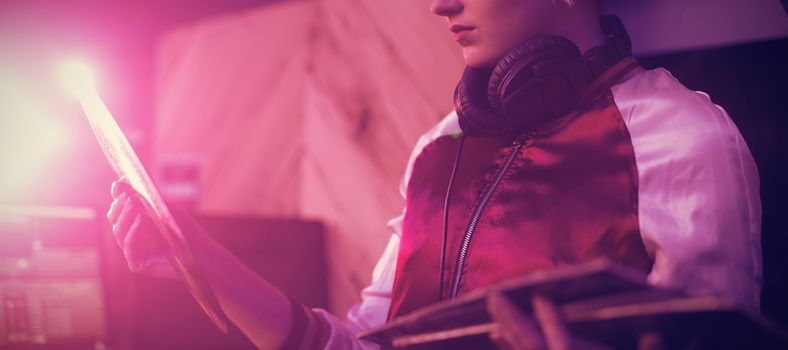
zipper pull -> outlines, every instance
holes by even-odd
[[[517,147],[521,146],[527,140],[531,138],[535,135],[535,132],[531,131],[533,132],[522,133],[517,136],[514,140],[512,144],[512,146]]]

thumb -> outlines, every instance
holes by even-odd
[[[125,177],[121,177],[113,182],[111,186],[111,194],[113,198],[117,198],[119,196],[124,193],[131,194],[136,191],[134,189]]]
[[[494,335],[498,337],[514,349],[543,349],[545,348],[543,339],[534,320],[521,312],[519,308],[503,295],[499,294],[492,294],[487,301],[487,308],[490,315],[496,326],[496,331]]]
[[[547,348],[551,350],[569,350],[571,347],[571,342],[572,338],[567,329],[559,309],[548,299],[538,294],[533,296],[532,301],[535,317],[538,321],[547,344]]]

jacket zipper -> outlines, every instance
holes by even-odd
[[[472,237],[484,211],[492,196],[496,189],[502,181],[504,176],[513,163],[522,148],[527,140],[532,135],[528,134],[520,134],[514,141],[512,145],[512,149],[503,163],[499,168],[495,178],[487,190],[483,195],[477,206],[473,210],[471,218],[465,232],[456,261],[455,270],[449,294],[449,299],[453,299],[457,297],[460,288],[466,262]]]

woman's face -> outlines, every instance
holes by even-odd
[[[517,45],[529,38],[545,32],[554,20],[557,8],[552,0],[432,0],[431,7],[432,12],[447,19],[449,28],[453,35],[455,41],[461,46],[466,63],[472,67],[481,68],[494,66],[502,56]]]

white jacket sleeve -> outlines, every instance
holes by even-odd
[[[303,349],[379,349],[376,344],[359,340],[356,336],[359,332],[381,326],[385,324],[388,314],[396,269],[396,264],[404,213],[404,209],[402,214],[389,221],[387,226],[391,235],[388,243],[373,271],[371,284],[364,288],[361,293],[362,301],[351,308],[347,315],[347,320],[343,321],[322,309],[303,309],[306,320],[304,330],[297,330],[303,339],[297,347]],[[400,193],[405,199],[407,186],[415,159],[421,152],[424,147],[439,136],[459,132],[459,127],[456,114],[452,112],[430,130],[421,136],[411,153],[404,175],[401,179],[399,186]]]
[[[379,349],[376,344],[360,340],[356,335],[360,332],[385,324],[391,299],[391,294],[396,266],[396,258],[399,245],[399,231],[395,232],[391,237],[382,255],[374,268],[371,284],[361,291],[362,301],[351,308],[347,315],[347,320],[343,321],[321,308],[307,308],[294,304],[294,324],[287,342],[287,350],[294,349]],[[390,221],[389,226],[398,227],[401,223],[402,215]]]
[[[762,275],[760,239],[761,211],[757,168],[745,142],[733,122],[722,108],[713,104],[707,95],[688,90],[662,68],[640,73],[628,81],[613,88],[614,98],[631,135],[639,177],[639,219],[642,238],[655,263],[649,277],[650,282],[657,285],[679,288],[693,294],[712,294],[728,298],[746,307],[758,309]]]
[[[373,272],[373,282],[361,291],[362,301],[351,308],[348,313],[346,321],[342,321],[323,310],[314,310],[324,318],[330,327],[329,335],[323,348],[328,349],[379,349],[376,344],[358,340],[356,335],[360,332],[384,325],[386,321],[391,300],[391,294],[396,266],[396,257],[399,245],[399,235],[392,234],[383,254],[377,264]]]

